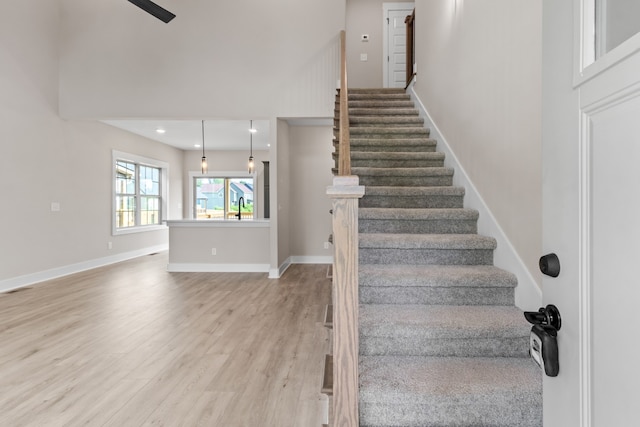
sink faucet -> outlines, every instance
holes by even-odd
[[[245,206],[244,202],[244,198],[242,197],[240,197],[238,201],[238,213],[234,216],[238,217],[238,220],[241,220],[241,202],[242,204],[242,208],[246,207]]]

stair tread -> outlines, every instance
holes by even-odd
[[[378,233],[360,233],[359,238],[359,248],[386,248],[409,249],[436,249],[451,250],[455,249],[470,250],[494,250],[497,246],[495,238],[473,234],[400,234]]]
[[[434,357],[408,356],[360,356],[360,392],[361,426],[436,426],[445,425],[468,426],[489,425],[512,426],[542,426],[542,376],[539,368],[528,358]]]
[[[360,308],[360,334],[366,336],[414,338],[419,337],[437,339],[460,339],[467,338],[478,339],[483,338],[528,337],[530,332],[530,325],[525,319],[521,310],[514,306],[470,306],[430,305],[362,304]],[[523,350],[526,345],[526,340],[524,340]]]
[[[478,219],[479,215],[478,211],[473,209],[457,208],[359,208],[359,219],[366,219],[389,220],[434,220],[439,219],[462,220],[474,220]]]
[[[395,265],[373,264],[361,264],[359,268],[359,278],[360,286],[379,287],[386,287],[391,283],[398,287],[503,287],[512,288],[517,285],[517,277],[511,273],[491,265],[468,266],[464,265]]]

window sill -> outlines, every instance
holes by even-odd
[[[163,230],[168,229],[167,224],[162,224],[158,225],[142,226],[131,227],[120,229],[113,230],[112,233],[113,236],[130,234],[137,233]]]

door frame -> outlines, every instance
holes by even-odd
[[[382,17],[383,37],[382,36],[383,46],[382,64],[383,72],[383,88],[389,87],[389,79],[388,66],[389,62],[387,59],[389,55],[389,39],[388,22],[387,20],[389,12],[393,10],[412,10],[416,7],[414,2],[404,2],[400,3],[383,3],[383,13]]]
[[[615,77],[603,76],[605,82],[591,82],[595,78],[640,50],[640,32],[609,52],[597,58],[600,44],[595,35],[603,29],[602,21],[596,17],[596,9],[599,5],[596,0],[574,0],[574,63],[573,82],[574,90],[580,91],[584,86],[590,86],[589,95],[580,92],[579,110],[578,185],[579,232],[578,253],[578,304],[579,326],[578,324],[580,382],[579,387],[580,426],[589,427],[593,425],[592,399],[593,393],[593,313],[592,309],[593,299],[592,243],[591,236],[593,223],[592,212],[593,177],[592,150],[592,133],[591,118],[595,115],[631,98],[640,96],[640,85],[621,86],[610,95],[605,87],[616,87]]]

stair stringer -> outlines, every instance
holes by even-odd
[[[420,117],[424,119],[424,126],[431,130],[430,137],[437,140],[438,144],[437,151],[445,153],[445,166],[452,168],[456,171],[453,178],[453,185],[466,188],[464,206],[477,210],[480,214],[478,221],[478,233],[494,237],[497,242],[497,247],[494,252],[494,265],[515,274],[519,282],[515,290],[515,305],[523,311],[531,310],[536,311],[542,304],[542,290],[516,250],[484,200],[438,127],[429,114],[426,108],[414,90],[415,83],[413,81],[406,90],[415,104]]]

